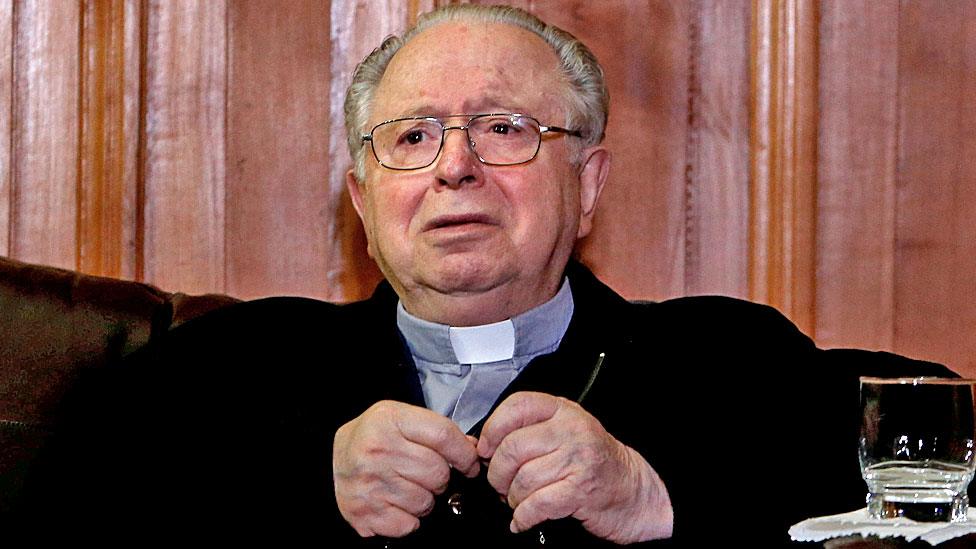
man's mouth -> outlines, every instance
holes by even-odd
[[[428,231],[447,228],[458,227],[477,224],[480,225],[493,225],[497,224],[490,216],[483,214],[455,214],[451,215],[443,215],[433,218],[424,225],[424,231]]]

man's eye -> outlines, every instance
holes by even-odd
[[[491,133],[496,134],[503,135],[507,135],[511,133],[515,133],[519,131],[519,128],[509,123],[503,122],[494,122],[490,128]]]
[[[402,134],[398,140],[398,144],[413,145],[421,143],[427,138],[427,134],[421,129],[413,129]]]

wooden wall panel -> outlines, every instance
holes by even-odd
[[[804,331],[811,334],[814,327],[812,306],[814,301],[816,189],[816,124],[818,99],[816,78],[817,56],[817,10],[813,0],[754,0],[750,53],[751,65],[750,154],[749,299],[775,306],[790,318]]]
[[[613,287],[627,297],[659,298],[683,294],[685,287],[685,193],[682,185],[686,161],[685,141],[688,116],[688,80],[690,3],[646,2],[597,3],[581,2],[536,2],[532,5],[540,16],[573,32],[591,47],[605,68],[611,93],[611,111],[606,143],[614,155],[610,178],[602,197],[593,233],[581,248],[584,260]],[[633,21],[643,21],[641,25],[628,24]]]
[[[14,11],[13,62],[16,75],[12,101],[13,123],[11,157],[10,253],[20,259],[70,268],[76,267],[77,164],[78,160],[78,79],[79,7],[77,3],[37,1],[17,2]]]
[[[140,85],[139,56],[141,49],[141,3],[137,0],[99,1],[83,2],[80,105],[81,113],[78,214],[78,268],[82,271],[132,279],[136,276],[136,232],[137,228],[139,116]]]
[[[124,107],[121,132],[124,145],[122,176],[124,183],[121,236],[117,238],[121,249],[119,254],[121,274],[124,278],[142,280],[144,275],[144,168],[145,106],[145,69],[143,61],[145,56],[146,13],[144,0],[125,0],[124,24],[124,57],[122,62]]]
[[[9,255],[10,200],[11,196],[11,148],[12,114],[13,50],[13,0],[0,0],[0,255]]]
[[[896,219],[895,348],[915,355],[944,362],[971,374],[976,374],[976,198],[976,8],[973,2],[945,1],[901,4],[898,58],[899,68],[898,157]]]
[[[202,2],[153,1],[147,6],[145,140],[144,167],[145,205],[144,279],[152,283],[189,292],[221,292],[225,290],[224,263],[225,102],[226,82],[226,3],[222,0]]]
[[[329,140],[332,133],[343,128],[330,126],[330,26],[328,5],[316,0],[288,1],[284,10],[277,0],[229,3],[228,23],[229,59],[227,88],[226,249],[227,291],[243,298],[285,293],[329,298],[328,261],[334,260],[330,230],[338,197],[329,189]]]
[[[817,335],[821,343],[830,346],[860,346],[877,349],[891,349],[894,342],[895,234],[895,193],[898,87],[898,1],[864,0],[844,3],[827,2],[821,6],[820,95],[825,99],[821,106],[818,168],[819,190],[818,198]]]
[[[751,5],[747,0],[731,1],[700,1],[690,22],[690,36],[688,101],[690,112],[686,142],[687,158],[684,180],[687,202],[685,212],[686,223],[685,294],[717,294],[748,297],[749,165],[749,36],[751,25]]]

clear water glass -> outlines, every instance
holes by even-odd
[[[862,421],[859,445],[861,473],[868,487],[867,508],[872,517],[882,519],[902,517],[925,522],[966,520],[968,505],[967,489],[976,468],[974,452],[974,380],[942,378],[875,378],[861,377],[861,401]]]

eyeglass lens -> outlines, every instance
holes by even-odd
[[[540,145],[541,136],[539,124],[533,118],[512,115],[491,115],[472,118],[467,126],[467,134],[470,146],[484,163],[500,165],[523,163],[533,159]],[[377,126],[372,133],[372,145],[379,161],[385,166],[396,169],[411,169],[425,167],[434,162],[442,146],[444,127],[439,120],[430,118],[391,121]],[[458,126],[448,126],[448,129],[463,129]]]

